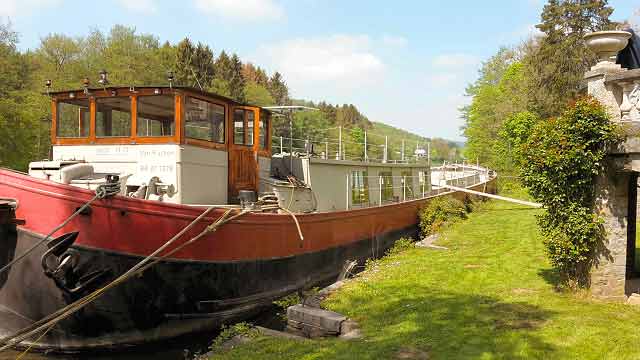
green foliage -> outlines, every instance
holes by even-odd
[[[585,97],[569,107],[562,116],[546,121],[539,122],[534,127],[527,141],[521,146],[522,156],[525,160],[522,165],[522,181],[534,198],[545,206],[546,212],[539,217],[539,223],[552,264],[559,270],[571,284],[585,285],[587,272],[598,242],[602,240],[601,220],[592,212],[594,176],[603,171],[602,161],[606,154],[607,146],[616,140],[615,126],[610,123],[605,108],[593,99]]]
[[[392,247],[386,251],[385,256],[388,257],[393,256],[410,249],[414,248],[414,244],[415,240],[411,238],[408,238],[402,237],[395,242],[393,247]]]
[[[421,209],[419,213],[419,226],[423,236],[427,236],[437,232],[446,224],[455,222],[461,219],[465,219],[467,216],[467,208],[463,202],[452,197],[448,196],[440,196],[431,199],[426,206]]]
[[[528,140],[533,128],[540,120],[536,114],[528,111],[517,113],[506,118],[498,133],[500,139],[496,144],[496,152],[503,160],[506,169],[511,169],[522,166],[524,160],[521,155],[522,154],[521,147]]]
[[[225,343],[230,340],[237,336],[244,336],[252,338],[257,337],[259,334],[258,330],[254,328],[252,324],[245,322],[241,322],[230,326],[224,325],[221,327],[219,335],[215,338],[210,346],[210,350],[215,353],[218,353],[222,351]]]
[[[288,295],[273,301],[273,304],[277,306],[279,309],[277,314],[282,320],[286,320],[286,312],[288,307],[299,304],[303,301],[297,292],[296,293],[292,293]]]
[[[515,50],[503,49],[484,64],[480,72],[481,76],[475,83],[467,89],[467,94],[473,97],[471,104],[463,110],[463,116],[465,120],[464,133],[468,140],[465,149],[466,158],[477,160],[484,165],[501,172],[511,172],[513,165],[497,149],[506,149],[510,147],[499,134],[506,120],[515,114],[525,111],[527,107],[526,90],[523,86],[523,80],[526,70],[521,62],[516,59],[519,55]]]
[[[269,106],[275,103],[272,96],[267,89],[263,86],[253,82],[248,82],[245,88],[245,94],[246,102],[250,104],[261,106]]]

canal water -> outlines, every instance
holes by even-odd
[[[209,346],[219,333],[213,332],[211,333],[190,335],[183,338],[150,346],[130,350],[126,352],[109,352],[96,354],[68,355],[45,354],[34,352],[30,352],[21,360],[110,360],[114,359],[121,360],[193,360],[196,355],[205,353],[209,351]],[[284,330],[286,323],[281,316],[282,309],[273,305],[266,308],[259,315],[247,321],[253,324],[276,330]],[[0,360],[14,360],[23,352],[10,350],[0,353]]]

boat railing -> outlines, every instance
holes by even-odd
[[[282,154],[292,152],[322,159],[343,160],[386,163],[406,164],[430,161],[429,154],[429,144],[424,142],[416,142],[414,151],[413,144],[403,139],[399,141],[390,141],[388,136],[362,132],[361,141],[348,140],[344,137],[340,126],[337,140],[325,135],[320,135],[301,137],[295,137],[277,136],[273,137],[272,152]],[[373,143],[366,139],[372,136],[383,138],[384,143]]]
[[[389,204],[417,200],[434,196],[451,191],[445,185],[467,188],[490,180],[491,173],[489,169],[474,165],[465,166],[457,165],[460,169],[455,172],[449,172],[446,178],[433,178],[433,172],[428,176],[421,175],[417,176],[361,176],[357,178],[346,176],[346,183],[347,195],[345,201],[346,209],[373,207]]]

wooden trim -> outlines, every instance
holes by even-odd
[[[104,145],[113,144],[121,145],[124,144],[130,144],[134,143],[134,142],[133,138],[127,137],[96,137],[95,142],[95,144],[106,144]]]
[[[130,95],[131,107],[131,143],[133,144],[137,143],[137,102],[136,95]]]
[[[185,138],[184,143],[185,144],[186,144],[207,148],[223,150],[226,150],[226,144],[222,143],[213,142],[205,140],[198,139],[192,138]]]
[[[89,110],[89,143],[95,143],[96,139],[96,104],[95,97],[90,97]]]
[[[182,92],[176,92],[176,109],[179,109],[179,111],[176,111],[176,125],[175,123],[176,133],[178,133],[178,128],[180,133],[176,135],[178,139],[180,144],[186,144],[185,117],[186,107],[186,95]]]
[[[50,131],[50,136],[51,144],[55,144],[57,143],[56,139],[57,133],[57,100],[54,98],[52,98],[51,103],[51,109],[52,123]]]

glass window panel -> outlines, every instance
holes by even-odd
[[[270,119],[270,115],[267,111],[262,111],[260,115],[259,130],[259,138],[260,148],[263,149],[267,149],[268,147],[268,132],[269,126],[268,126]]]
[[[72,99],[58,102],[56,124],[57,124],[56,135],[61,138],[81,138],[88,137],[89,133],[90,120],[89,99],[71,100]]]
[[[385,201],[393,200],[394,197],[393,192],[393,177],[391,172],[380,172],[378,175],[382,177],[382,200]]]
[[[186,137],[214,142],[221,143],[225,143],[225,133],[224,129],[225,119],[225,110],[223,106],[198,99],[189,97],[186,102],[185,117],[185,133]]]
[[[352,204],[356,205],[367,204],[369,203],[369,194],[367,178],[367,171],[352,171],[351,178],[352,200]]]
[[[137,100],[137,136],[145,137],[148,136],[173,136],[175,133],[175,103],[173,95],[157,95],[153,96],[140,96]]]
[[[245,132],[244,123],[244,115],[245,113],[243,109],[234,109],[234,144],[244,145],[244,130]]]
[[[247,115],[247,140],[246,145],[252,146],[254,143],[254,125],[255,115],[254,111],[250,110],[245,110],[245,111]]]
[[[96,137],[131,137],[131,97],[111,97],[109,98],[96,98]]]

